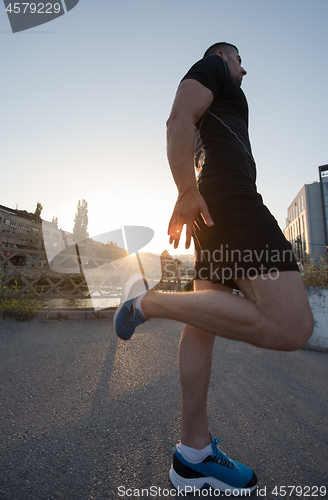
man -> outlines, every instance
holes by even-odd
[[[192,234],[195,242],[195,292],[186,294],[162,294],[151,290],[127,301],[118,308],[114,321],[116,331],[121,338],[130,339],[137,325],[151,318],[166,318],[186,323],[179,346],[179,363],[182,392],[182,418],[181,441],[176,447],[170,477],[174,486],[178,488],[211,486],[222,491],[234,489],[254,491],[257,483],[256,477],[251,469],[226,457],[217,446],[218,440],[210,437],[207,420],[207,395],[211,369],[213,347],[215,335],[245,342],[264,348],[280,350],[297,350],[305,345],[313,330],[313,317],[301,278],[290,246],[256,190],[256,171],[248,135],[248,105],[244,94],[240,87],[246,72],[242,66],[238,49],[231,44],[220,42],[210,47],[202,59],[192,67],[179,85],[167,125],[168,159],[179,193],[169,225],[170,242],[177,248],[183,226],[186,225],[186,249],[190,244]],[[244,297],[232,293],[233,288],[240,289]],[[194,166],[194,159],[199,173],[196,181]]]

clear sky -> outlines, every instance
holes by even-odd
[[[89,236],[116,229],[123,225],[144,225],[155,229],[155,239],[144,249],[155,252],[171,250],[166,233],[177,192],[166,160],[165,125],[179,81],[191,66],[213,42],[225,40],[238,46],[247,73],[242,84],[250,106],[250,137],[258,171],[258,189],[283,230],[288,206],[304,184],[318,180],[318,166],[328,163],[327,133],[328,127],[327,96],[328,67],[327,63],[328,43],[327,30],[328,0],[137,0],[81,0],[73,10],[52,22],[24,32],[12,34],[2,1],[0,6],[1,80],[1,163],[0,204],[33,212],[38,201],[42,202],[44,218],[57,212],[61,229],[72,230],[77,200],[84,198],[89,202]],[[184,246],[180,246],[177,253],[185,253]]]

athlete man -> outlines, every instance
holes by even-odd
[[[167,125],[168,160],[179,193],[169,225],[170,242],[177,248],[183,226],[186,225],[186,249],[190,246],[192,235],[195,243],[195,292],[186,294],[165,294],[150,290],[123,303],[117,311],[114,320],[116,331],[121,338],[127,339],[131,337],[137,325],[151,318],[166,318],[185,323],[179,347],[179,363],[182,392],[182,419],[181,442],[176,446],[170,476],[173,485],[178,488],[210,486],[223,492],[230,489],[254,490],[258,481],[251,469],[226,457],[217,446],[218,440],[210,437],[207,419],[207,396],[215,335],[241,341],[264,348],[289,351],[303,348],[313,331],[313,317],[301,278],[290,245],[284,237],[275,219],[264,205],[256,189],[256,170],[248,135],[248,105],[244,94],[240,87],[246,72],[242,66],[238,49],[231,44],[220,42],[210,47],[202,59],[192,67],[179,85]],[[244,297],[232,293],[233,288],[240,289]],[[199,175],[195,177],[195,160]]]

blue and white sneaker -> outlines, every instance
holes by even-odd
[[[124,291],[124,299],[115,312],[113,320],[115,330],[118,336],[124,340],[129,340],[132,336],[137,326],[148,320],[142,313],[141,311],[135,308],[135,301],[136,297],[148,291],[145,286],[141,275],[135,275],[126,283]]]
[[[181,453],[178,445],[176,446],[172,466],[170,472],[170,479],[174,487],[179,491],[186,493],[195,493],[195,491],[210,487],[221,492],[232,493],[242,495],[252,491],[257,487],[257,478],[254,472],[250,468],[228,458],[217,446],[218,438],[212,439],[212,444],[213,454],[208,456],[202,461],[197,463],[193,463],[186,460]]]

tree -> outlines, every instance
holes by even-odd
[[[58,228],[58,217],[55,217],[55,215],[52,219],[52,223],[56,228],[57,230]]]
[[[75,215],[73,231],[73,236],[75,240],[80,241],[85,239],[89,237],[88,228],[88,204],[86,200],[82,199],[82,203],[79,199],[77,206],[77,210]]]
[[[36,217],[40,217],[41,213],[43,209],[43,207],[41,203],[39,202],[37,202],[36,208],[34,214]]]

